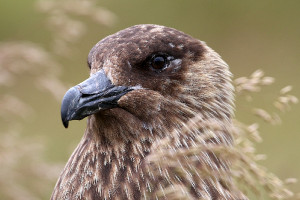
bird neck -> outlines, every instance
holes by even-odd
[[[90,147],[99,154],[104,155],[104,160],[103,164],[117,160],[118,164],[118,168],[123,167],[128,160],[133,161],[133,165],[137,166],[150,151],[151,145],[153,140],[155,140],[155,135],[150,127],[140,120],[131,116],[126,116],[129,114],[120,109],[110,110],[104,113],[93,115],[88,118],[88,125],[84,136],[82,140],[88,141]]]
[[[107,113],[100,115],[93,115],[88,118],[88,125],[84,135],[79,144],[71,156],[61,175],[56,185],[56,189],[52,195],[52,199],[73,199],[75,196],[80,197],[87,195],[92,199],[110,199],[112,194],[111,190],[115,191],[114,197],[119,197],[119,199],[140,199],[142,188],[137,189],[136,183],[142,182],[143,175],[147,172],[143,172],[143,161],[150,151],[151,142],[145,138],[140,140],[136,139],[138,135],[126,126],[120,126],[114,121],[118,119]],[[141,139],[144,133],[140,132]],[[134,194],[135,197],[130,197],[130,194]],[[126,119],[130,125],[130,120]],[[128,138],[124,139],[126,135]],[[106,123],[103,122],[104,118]],[[135,131],[141,131],[142,129]]]
[[[147,156],[150,152],[150,147],[152,152],[158,150],[159,148],[155,146],[157,139],[163,138],[154,131],[158,128],[153,126],[153,131],[150,125],[146,125],[142,121],[122,115],[122,111],[116,110],[90,116],[88,122],[87,128],[81,141],[73,153],[63,171],[52,195],[52,199],[71,199],[76,196],[77,197],[87,196],[91,199],[110,199],[113,194],[115,198],[124,199],[142,199],[151,193],[151,195],[157,194],[153,191],[159,190],[165,179],[161,177],[154,176],[151,167],[151,159]],[[187,148],[195,144],[195,138],[211,128],[211,122],[206,125],[202,123],[206,121],[201,117],[190,119],[189,123],[180,131],[172,130],[180,135],[168,138],[172,140],[169,144],[174,144],[174,149],[183,148]],[[215,132],[220,132],[220,135],[215,138],[207,137],[204,143],[231,143],[230,135],[226,134],[226,130],[221,127],[229,122],[217,121],[213,123],[222,128]],[[191,130],[187,127],[195,127]],[[173,132],[169,129],[168,134]],[[152,156],[157,155],[153,152]],[[118,112],[118,114],[111,112]]]

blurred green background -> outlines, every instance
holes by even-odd
[[[159,1],[155,0],[141,0],[123,1],[109,0],[92,1],[98,6],[103,8],[102,12],[111,12],[108,16],[108,23],[96,23],[86,14],[78,16],[71,13],[72,17],[86,24],[82,36],[67,42],[70,52],[66,55],[53,48],[53,42],[59,29],[55,30],[49,21],[49,12],[39,12],[35,0],[0,0],[0,43],[28,41],[39,45],[49,51],[59,65],[52,68],[59,68],[58,78],[69,87],[86,79],[89,75],[86,63],[87,55],[91,47],[101,39],[122,29],[133,25],[145,23],[158,24],[173,27],[202,40],[219,53],[230,66],[235,78],[242,76],[248,76],[257,69],[262,69],[267,76],[275,77],[276,82],[271,86],[265,87],[261,92],[253,96],[253,101],[249,103],[242,97],[238,97],[236,103],[236,115],[239,120],[249,123],[258,122],[264,141],[257,146],[258,153],[266,154],[269,158],[261,163],[283,179],[293,177],[300,179],[300,116],[300,104],[294,105],[288,112],[281,114],[282,124],[274,126],[270,125],[255,117],[250,113],[248,108],[250,104],[263,108],[271,112],[276,112],[272,103],[278,95],[280,89],[287,85],[293,85],[292,95],[300,97],[300,1],[296,0],[282,1],[276,0],[250,1],[230,0],[226,1],[206,0],[192,0],[188,1],[172,0]],[[33,78],[36,74],[26,70],[20,74],[16,74],[16,80],[14,85],[0,87],[1,95],[9,94],[20,99],[31,108],[32,112],[24,117],[11,116],[0,120],[0,130],[4,132],[13,127],[17,126],[20,133],[20,145],[30,145],[24,141],[34,138],[43,141],[44,151],[42,155],[44,160],[51,163],[65,163],[80,139],[86,126],[85,120],[71,122],[69,129],[64,129],[60,119],[60,102],[53,98],[49,91],[37,88]],[[55,179],[44,194],[39,194],[37,198],[48,199],[54,186]],[[300,188],[300,184],[298,183],[290,187],[295,191]],[[9,198],[0,192],[0,199]],[[58,93],[58,99],[62,98],[62,94]],[[60,11],[52,13],[60,15]]]

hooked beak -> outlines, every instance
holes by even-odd
[[[62,101],[61,110],[61,116],[64,127],[67,128],[69,121],[74,120],[80,120],[101,110],[103,110],[118,107],[117,101],[124,95],[130,91],[134,90],[134,88],[125,86],[114,86],[105,74],[103,70],[100,70],[89,78],[83,82],[69,89],[66,93]]]

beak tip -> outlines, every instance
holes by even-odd
[[[65,128],[68,128],[69,122],[67,121],[63,121],[63,124]]]
[[[61,110],[61,116],[62,122],[65,128],[68,128],[69,122],[72,118],[70,114],[72,114],[74,109],[74,102],[77,102],[79,99],[81,94],[77,88],[73,87],[74,88],[70,88],[65,95],[62,101]]]

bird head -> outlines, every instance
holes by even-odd
[[[210,48],[203,42],[175,29],[156,25],[136,25],[104,38],[93,47],[88,56],[88,62],[91,72],[90,78],[70,89],[65,95],[62,103],[61,114],[63,123],[66,128],[70,120],[79,120],[88,116],[96,129],[112,129],[110,136],[115,135],[114,130],[122,128],[122,133],[131,131],[132,135],[125,138],[142,137],[142,132],[146,138],[150,135],[164,136],[166,130],[176,127],[180,128],[183,123],[196,116],[205,120],[213,118],[229,122],[232,112],[233,88],[230,81],[230,74],[227,64],[221,59],[219,55]]]

